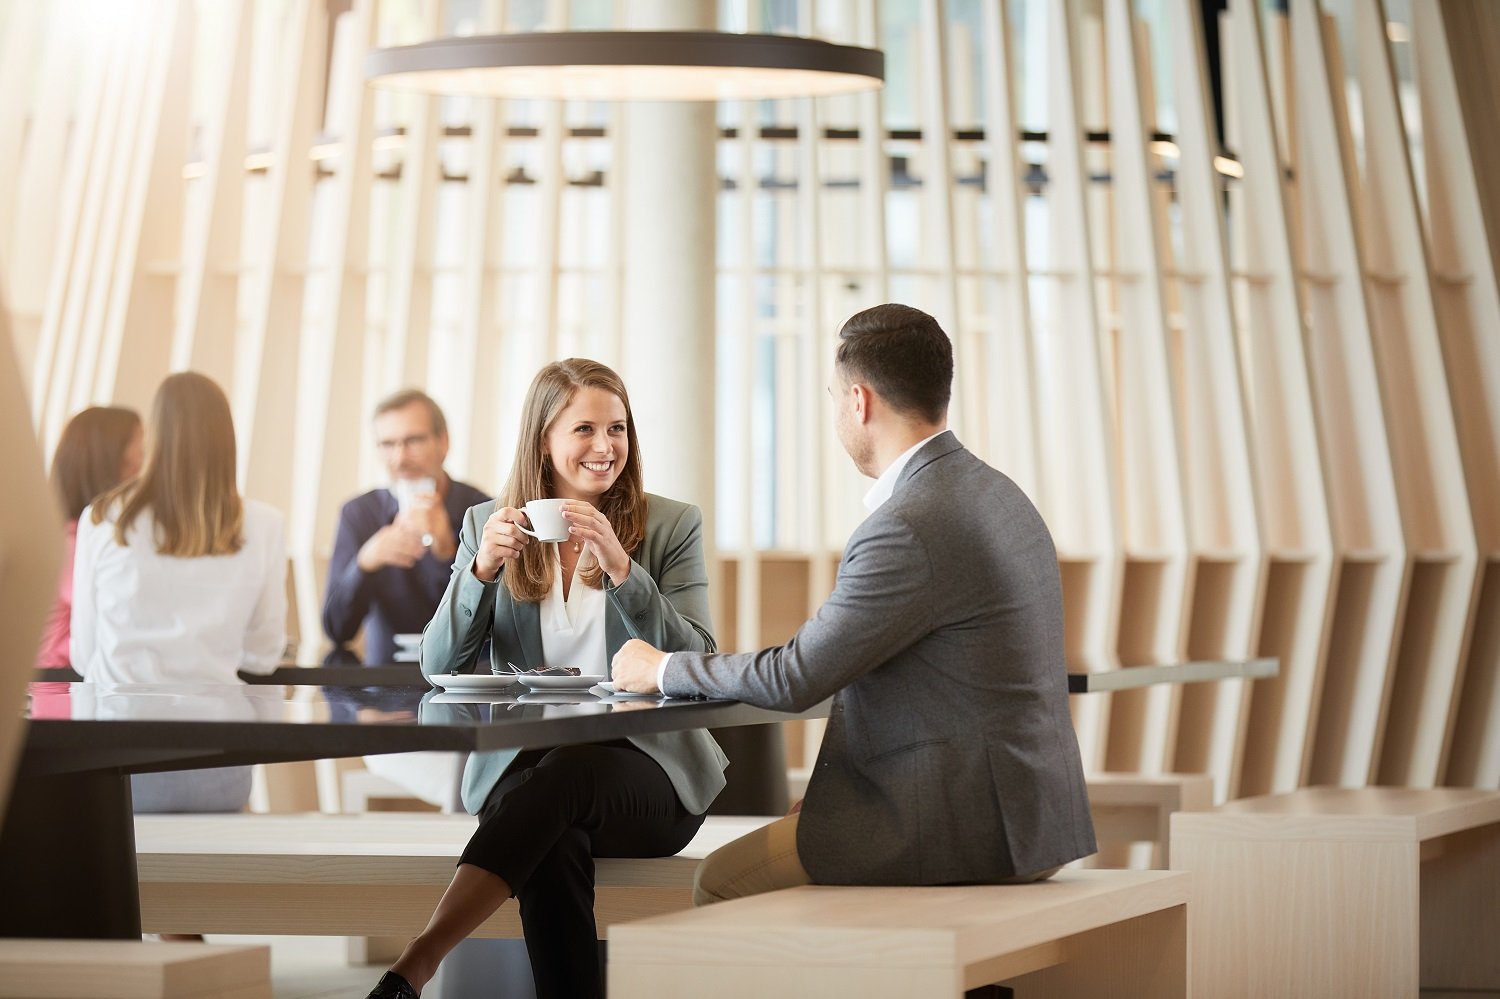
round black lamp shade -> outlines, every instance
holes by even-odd
[[[599,100],[737,100],[842,94],[877,88],[884,83],[884,55],[881,51],[792,36],[696,31],[522,32],[518,33],[447,38],[406,46],[372,50],[367,57],[367,78],[378,86],[442,95]]]

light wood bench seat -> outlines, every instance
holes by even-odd
[[[0,997],[26,997],[30,999],[126,999],[270,999],[272,993],[268,946],[231,946],[194,943],[162,943],[120,940],[62,940],[0,939]]]
[[[1192,970],[1200,993],[1225,996],[1306,995],[1323,997],[1414,996],[1419,989],[1500,990],[1500,797],[1500,792],[1462,789],[1308,788],[1289,793],[1236,800],[1209,812],[1180,813],[1172,817],[1172,864],[1194,874]]]
[[[958,997],[966,989],[1001,981],[1022,996],[1185,996],[1187,987],[1188,877],[1173,872],[1064,870],[1048,881],[1019,886],[887,887],[805,886],[615,926],[610,937],[609,994],[615,999],[669,999],[673,997],[828,997]]]
[[[1214,807],[1213,777],[1200,774],[1162,774],[1096,773],[1087,775],[1087,792],[1100,853],[1084,862],[1086,867],[1145,866],[1158,869],[1170,868],[1170,816],[1178,811],[1200,811]],[[1142,864],[1133,864],[1131,850],[1133,844],[1150,844],[1150,852]]]
[[[362,815],[140,815],[135,822],[142,927],[148,933],[287,934],[411,937],[425,925],[477,823],[471,816],[412,813],[374,813]],[[610,924],[690,907],[693,875],[699,861],[716,847],[767,822],[768,818],[710,816],[689,846],[675,857],[596,860],[596,918],[602,934]],[[522,935],[516,906],[504,906],[476,932],[475,936],[513,938]]]

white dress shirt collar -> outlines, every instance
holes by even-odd
[[[897,457],[878,478],[865,496],[863,502],[868,512],[872,513],[887,501],[893,494],[896,483],[908,462],[918,450],[945,431],[940,431],[921,440]]]

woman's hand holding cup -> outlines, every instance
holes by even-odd
[[[496,508],[486,522],[482,530],[473,568],[474,576],[484,582],[495,582],[504,565],[518,557],[531,540],[518,525],[529,523],[523,511],[510,507]]]
[[[570,533],[575,540],[582,542],[593,555],[600,566],[616,586],[623,585],[629,576],[632,563],[630,558],[619,541],[607,517],[588,502],[577,500],[571,500],[562,505],[563,517],[568,521]]]

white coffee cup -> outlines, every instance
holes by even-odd
[[[436,482],[430,476],[417,479],[398,479],[392,482],[390,489],[397,500],[399,510],[404,511],[408,509],[417,495],[436,493]]]
[[[569,525],[562,513],[562,505],[567,501],[563,499],[543,499],[527,502],[523,509],[531,523],[533,529],[517,524],[518,528],[530,536],[544,542],[561,542],[569,539]]]
[[[435,493],[437,486],[435,480],[429,476],[416,479],[398,479],[393,482],[390,488],[398,503],[398,510],[403,512],[410,508],[416,496]],[[424,533],[420,539],[424,547],[430,547],[434,541],[432,535]]]

